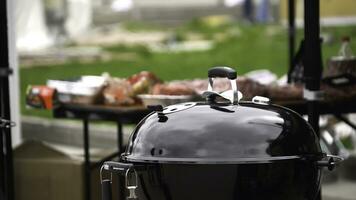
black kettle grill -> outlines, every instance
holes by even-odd
[[[322,151],[317,137],[310,125],[297,113],[289,109],[269,103],[267,98],[261,97],[256,97],[251,101],[240,101],[242,95],[238,92],[236,82],[236,71],[227,67],[216,67],[209,70],[209,90],[202,95],[206,97],[206,102],[192,102],[173,105],[163,108],[159,106],[139,123],[131,135],[126,151],[121,157],[120,162],[105,162],[102,167],[102,172],[117,173],[125,176],[128,199],[153,200],[264,200],[313,200],[317,194],[320,186],[321,168],[326,166],[331,170],[342,158],[335,156],[325,155]],[[214,77],[224,77],[230,80],[232,89],[221,94],[213,91],[213,81]],[[103,190],[103,200],[110,200],[111,180],[102,180]]]

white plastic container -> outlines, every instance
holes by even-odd
[[[87,104],[91,104],[95,103],[96,99],[105,83],[106,78],[99,76],[83,76],[78,79],[73,81],[71,80],[47,80],[47,86],[51,87],[56,89],[58,93],[58,100],[62,103],[74,103]]]

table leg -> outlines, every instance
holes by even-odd
[[[123,130],[122,123],[118,121],[117,124],[117,140],[119,159],[121,155],[121,154],[124,151],[123,146]],[[125,189],[126,191],[125,184],[125,180],[123,176],[118,175],[118,191],[119,200],[124,200],[125,198]]]
[[[84,183],[85,199],[87,200],[91,200],[91,194],[90,190],[91,182],[91,172],[90,161],[89,142],[89,124],[88,119],[84,119],[83,122],[83,132],[84,150]]]
[[[123,148],[123,129],[122,124],[121,122],[117,122],[117,136],[118,142],[117,140],[118,144],[117,142],[118,147],[118,151],[120,154],[123,153],[124,149]]]

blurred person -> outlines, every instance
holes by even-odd
[[[280,0],[270,0],[270,17],[272,22],[278,22],[280,17],[279,15],[280,13]]]
[[[259,3],[256,15],[256,18],[257,22],[262,23],[266,23],[270,21],[270,0],[261,0]]]
[[[66,20],[68,16],[68,4],[67,0],[44,0],[45,8],[46,24],[48,28],[50,33],[54,38],[57,44],[58,43],[63,43],[64,41],[67,37],[67,32],[65,26]]]
[[[254,12],[254,5],[253,0],[245,0],[243,4],[243,16],[244,20],[246,20],[248,22],[252,23],[254,20],[253,14]]]

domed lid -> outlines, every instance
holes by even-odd
[[[153,112],[140,122],[132,134],[126,152],[122,159],[133,162],[156,162],[203,163],[229,163],[268,162],[276,160],[295,159],[307,156],[319,156],[322,154],[318,139],[311,127],[302,117],[293,111],[282,107],[266,103],[263,98],[259,98],[260,101],[248,102],[237,102],[237,104],[223,104],[210,101],[203,103],[187,103],[176,105],[166,107],[163,111]]]
[[[163,115],[156,113],[150,115],[139,124],[131,136],[125,157],[131,161],[138,161],[143,162],[147,161],[164,162],[212,162],[265,161],[296,158],[308,155],[319,155],[321,152],[317,137],[311,128],[301,116],[290,110],[274,105],[261,105],[249,102],[244,102],[236,106],[223,106],[217,107],[206,104],[197,104],[187,109]]]

